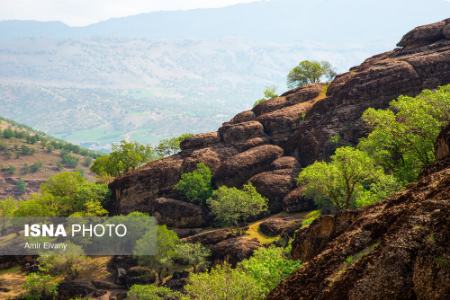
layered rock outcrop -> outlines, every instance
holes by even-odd
[[[437,141],[436,156],[441,159],[426,172],[420,180],[406,190],[380,203],[358,211],[349,211],[340,213],[334,216],[323,216],[312,223],[309,228],[299,231],[293,243],[292,256],[305,262],[303,267],[284,281],[269,295],[268,299],[438,299],[448,299],[450,294],[450,154],[448,150],[450,146],[450,124],[441,134]]]
[[[187,139],[181,145],[182,150],[179,154],[151,163],[136,171],[116,179],[111,185],[114,199],[110,208],[113,212],[124,213],[136,210],[152,212],[160,197],[184,200],[171,189],[184,171],[190,171],[200,162],[207,164],[214,172],[214,185],[240,186],[249,181],[253,183],[261,194],[269,198],[271,211],[276,212],[282,209],[289,211],[299,211],[312,208],[310,200],[305,198],[301,188],[296,187],[295,178],[300,167],[305,167],[316,160],[327,159],[337,146],[329,138],[339,135],[343,143],[356,144],[359,138],[366,134],[367,130],[361,120],[362,113],[369,107],[385,108],[391,100],[401,95],[415,95],[426,88],[434,88],[450,82],[450,45],[449,32],[450,18],[437,23],[419,27],[406,34],[399,44],[399,48],[370,58],[348,72],[340,75],[330,84],[327,91],[325,86],[317,84],[291,90],[280,96],[264,102],[247,111],[238,114],[215,132],[197,135]],[[290,164],[279,163],[284,157],[289,157]],[[186,224],[173,222],[173,226],[182,227]],[[161,220],[176,218],[161,215]]]

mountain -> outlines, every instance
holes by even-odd
[[[78,146],[56,139],[22,124],[6,119],[0,117],[0,199],[10,196],[21,198],[38,191],[41,183],[51,176],[60,172],[67,171],[80,171],[88,178],[94,178],[89,169],[92,160],[98,155],[96,153],[83,149]]]
[[[275,0],[242,4],[224,8],[152,13],[114,19],[83,27],[70,27],[58,22],[0,21],[0,114],[74,143],[95,149],[108,149],[111,143],[130,138],[145,143],[157,143],[160,139],[186,132],[198,133],[212,130],[240,110],[249,109],[267,85],[276,85],[280,91],[284,88],[288,71],[302,59],[329,60],[340,72],[361,62],[363,58],[387,49],[413,24],[424,23],[444,17],[450,5],[444,0],[418,1],[333,0],[309,1]],[[401,9],[405,12],[400,19],[396,12]]]

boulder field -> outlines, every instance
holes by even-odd
[[[338,146],[332,137],[339,135],[341,143],[356,144],[359,138],[368,133],[361,119],[362,113],[369,107],[386,108],[391,100],[401,95],[416,95],[424,89],[431,89],[450,82],[450,19],[419,27],[406,34],[395,49],[372,57],[345,73],[337,76],[329,85],[314,84],[294,89],[238,114],[219,128],[217,132],[198,134],[182,142],[180,153],[148,164],[135,171],[114,180],[110,185],[114,197],[109,208],[114,213],[128,213],[134,211],[150,212],[161,222],[176,228],[197,228],[209,225],[211,218],[204,209],[187,203],[184,198],[173,190],[182,173],[193,170],[198,163],[202,162],[209,166],[214,174],[213,181],[214,185],[240,186],[250,181],[259,192],[269,199],[271,214],[282,211],[295,212],[309,210],[315,205],[304,196],[302,188],[296,186],[296,177],[300,169],[318,160],[327,159]]]

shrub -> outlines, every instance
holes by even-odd
[[[207,199],[211,196],[213,191],[212,184],[212,173],[208,166],[203,163],[199,163],[194,171],[182,174],[181,178],[175,186],[175,190],[183,195],[191,202],[199,203],[204,204]]]
[[[24,288],[26,292],[26,299],[38,300],[41,299],[52,299],[56,297],[57,291],[57,284],[54,278],[49,275],[45,275],[37,273],[31,273],[27,275],[26,280],[24,284]]]
[[[170,299],[172,300],[177,299],[181,299],[181,295],[179,292],[175,292],[168,288],[162,286],[150,285],[133,285],[127,293],[128,299],[139,300],[166,300]]]
[[[261,248],[256,250],[251,257],[241,262],[240,266],[243,270],[243,271],[251,276],[257,281],[261,291],[266,295],[280,283],[283,279],[287,278],[290,274],[301,266],[301,262],[289,258],[286,250],[280,247],[270,247],[268,248]]]
[[[25,193],[26,191],[27,186],[25,181],[21,179],[19,179],[16,183],[16,187],[18,192],[21,194]]]
[[[188,283],[185,287],[185,290],[188,296],[192,299],[213,300],[244,299],[264,299],[264,293],[260,288],[258,281],[250,275],[245,273],[240,269],[233,269],[228,264],[215,266],[209,273],[190,274],[188,278]]]
[[[10,176],[15,174],[16,170],[16,167],[12,166],[8,166],[8,167],[2,169],[2,172],[5,173],[5,174]]]
[[[258,100],[254,103],[254,106],[256,106],[264,102],[273,98],[278,97],[278,95],[276,92],[276,87],[274,86],[270,86],[272,87],[266,87],[264,91],[264,97]]]
[[[20,154],[25,156],[32,155],[34,154],[35,150],[25,145],[22,145],[20,148]]]
[[[33,163],[30,167],[30,172],[35,173],[39,171],[42,167],[42,162],[37,162]]]
[[[214,191],[212,198],[208,202],[209,205],[218,222],[224,225],[237,225],[242,222],[245,222],[249,217],[256,216],[266,211],[268,207],[268,201],[265,197],[261,196],[251,184],[245,184],[241,190],[233,187],[230,188],[222,185],[218,190]]]
[[[81,272],[87,272],[93,269],[93,266],[90,258],[84,255],[84,253],[81,247],[75,244],[71,244],[67,246],[67,252],[62,255],[58,254],[50,255],[42,255],[37,258],[37,261],[39,265],[39,269],[41,272],[55,276],[61,275],[65,277],[65,279],[72,280],[78,278]]]
[[[61,162],[65,168],[75,168],[77,165],[79,160],[80,159],[69,152],[63,151],[61,153]]]

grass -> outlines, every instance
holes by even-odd
[[[302,224],[301,228],[305,228],[309,226],[312,222],[321,216],[321,211],[319,210],[316,210],[309,212],[305,217],[302,222]]]
[[[266,235],[261,232],[259,228],[260,224],[265,220],[261,220],[256,222],[249,225],[246,234],[248,238],[253,239],[253,238],[257,239],[260,243],[260,244],[265,245],[270,244],[274,242],[279,238],[278,236],[272,237]]]

